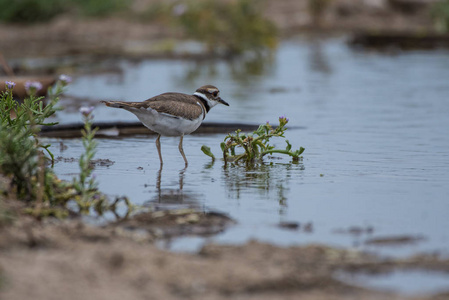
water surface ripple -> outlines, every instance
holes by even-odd
[[[282,245],[301,244],[315,242],[374,251],[384,254],[405,255],[424,251],[448,254],[449,244],[449,61],[449,53],[444,51],[424,51],[390,54],[355,51],[347,47],[343,40],[309,41],[295,39],[282,43],[272,62],[266,63],[263,68],[253,69],[220,62],[196,62],[164,60],[120,63],[121,72],[80,76],[70,87],[69,94],[95,103],[101,99],[142,100],[166,91],[192,92],[201,85],[214,84],[220,88],[222,97],[231,105],[215,107],[207,116],[207,121],[261,123],[268,120],[276,124],[279,115],[288,115],[291,125],[299,128],[287,131],[287,136],[294,147],[306,147],[303,164],[290,164],[288,158],[270,159],[261,167],[254,169],[235,167],[224,168],[220,159],[213,164],[199,149],[205,143],[219,157],[219,144],[224,138],[223,134],[185,136],[184,149],[191,165],[182,173],[183,161],[177,149],[178,138],[162,138],[163,155],[166,163],[160,174],[154,136],[99,140],[97,158],[106,158],[115,162],[111,167],[99,166],[95,171],[102,190],[111,195],[127,195],[134,203],[161,206],[193,206],[225,212],[237,220],[239,224],[208,241],[239,243],[254,238]],[[370,246],[363,243],[369,238],[393,235],[423,236],[425,240],[412,244],[393,247]],[[99,105],[95,113],[97,121],[135,120],[134,116],[124,111],[109,109]],[[61,161],[55,167],[56,172],[68,180],[77,172],[77,164]],[[69,149],[56,155],[78,158],[82,150],[79,140],[64,140]],[[313,224],[312,231],[282,229],[276,225],[283,221]],[[170,245],[174,248],[188,248],[204,241],[199,239],[183,239]],[[353,235],[340,232],[354,226],[373,229],[372,233]],[[75,113],[62,113],[58,116],[63,122],[77,121],[81,118]],[[60,141],[52,140],[56,148]]]

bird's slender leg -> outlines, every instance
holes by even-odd
[[[181,135],[179,145],[179,150],[185,162],[185,167],[189,166],[188,165],[188,162],[184,153],[182,144],[183,142],[183,135]]]
[[[159,133],[158,136],[156,140],[156,145],[158,152],[160,160],[160,164],[161,166],[163,165],[163,161],[161,153],[161,149],[160,140],[161,135]]]

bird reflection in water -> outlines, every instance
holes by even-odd
[[[197,194],[188,190],[184,190],[184,183],[186,168],[181,169],[179,172],[178,186],[171,184],[167,187],[164,188],[163,181],[163,169],[162,167],[157,171],[156,178],[156,195],[150,200],[146,204],[153,207],[157,210],[164,209],[196,208],[196,209],[200,208],[200,204],[198,202],[198,198],[199,198]]]

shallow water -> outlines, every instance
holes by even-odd
[[[400,293],[410,296],[415,296],[431,293],[447,292],[449,284],[449,276],[439,272],[419,271],[413,270],[401,271],[397,270],[390,273],[374,275],[360,274],[349,274],[343,273],[337,276],[340,280],[357,285],[385,291]]]
[[[282,43],[272,62],[261,65],[219,62],[196,62],[165,60],[136,62],[120,61],[120,72],[80,76],[71,84],[68,95],[82,99],[76,105],[96,103],[103,99],[128,100],[144,100],[161,92],[176,91],[190,93],[203,84],[215,84],[220,88],[222,98],[230,103],[230,107],[218,106],[212,109],[205,120],[217,122],[277,123],[278,116],[287,115],[292,127],[286,135],[294,148],[306,147],[302,164],[291,164],[287,157],[270,158],[262,167],[250,170],[240,167],[225,168],[219,159],[213,164],[200,150],[201,144],[209,145],[217,157],[225,134],[192,135],[184,137],[184,148],[190,164],[186,171],[181,171],[184,165],[177,148],[178,138],[161,138],[165,166],[160,173],[154,136],[119,139],[100,139],[96,158],[110,159],[115,162],[112,166],[97,166],[95,173],[100,183],[100,189],[110,195],[127,195],[134,203],[158,206],[192,206],[225,212],[239,223],[222,234],[207,239],[185,238],[164,244],[175,250],[194,250],[206,241],[238,243],[253,239],[272,242],[280,245],[303,244],[315,242],[372,251],[382,254],[402,256],[419,252],[437,252],[449,254],[449,134],[449,52],[437,51],[388,54],[356,51],[347,47],[342,39],[315,41],[296,39]],[[371,238],[397,235],[419,236],[425,238],[414,243],[394,246],[369,246],[364,241]],[[98,105],[95,115],[97,121],[134,121],[135,117],[126,111],[114,110]],[[64,179],[71,179],[78,171],[76,163],[58,162],[54,169]],[[79,140],[63,140],[69,148],[55,155],[78,158],[82,150]],[[276,225],[285,222],[312,223],[312,231],[283,229]],[[61,122],[80,121],[79,114],[62,112],[59,116]],[[360,234],[340,233],[353,226],[373,229]],[[54,149],[58,149],[59,140],[52,139]],[[284,147],[283,141],[278,141],[279,147]]]

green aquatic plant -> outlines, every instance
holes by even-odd
[[[73,185],[78,194],[76,200],[81,212],[87,213],[92,206],[99,209],[96,211],[101,213],[103,204],[106,199],[98,190],[98,183],[96,180],[95,174],[92,174],[93,168],[91,162],[96,152],[97,142],[93,139],[98,128],[92,128],[93,121],[94,117],[92,113],[94,107],[82,107],[80,110],[84,120],[84,128],[82,131],[82,141],[85,152],[80,155],[79,164],[80,172],[78,178],[73,178]]]
[[[6,91],[0,95],[0,173],[11,178],[11,184],[16,188],[17,194],[20,198],[29,200],[44,197],[48,190],[47,187],[52,184],[47,181],[49,175],[44,165],[46,159],[42,152],[41,148],[49,155],[52,162],[54,157],[49,149],[50,145],[43,145],[38,138],[39,126],[44,125],[53,125],[57,123],[53,122],[47,122],[47,119],[55,113],[58,108],[55,107],[64,89],[66,82],[59,80],[55,86],[49,89],[48,103],[44,106],[43,97],[35,97],[35,93],[42,87],[39,82],[27,82],[25,85],[29,96],[24,99],[22,104],[13,99],[13,90],[16,83],[9,81],[5,82]]]
[[[0,0],[0,21],[10,23],[30,23],[47,22],[53,18],[63,13],[68,13],[73,12],[78,15],[92,17],[100,17],[123,11],[128,9],[131,3],[126,0]]]
[[[242,0],[227,2],[222,2],[210,0],[202,0],[200,1],[189,1],[183,10],[178,8],[178,16],[177,20],[189,37],[205,42],[210,52],[223,51],[229,54],[240,54],[247,50],[256,51],[261,51],[265,49],[271,49],[275,47],[277,43],[276,29],[273,23],[264,17],[261,10],[261,1],[257,0]]]
[[[285,138],[284,134],[287,129],[288,118],[282,115],[279,119],[279,126],[275,127],[275,128],[268,122],[259,126],[258,129],[251,134],[243,134],[239,128],[233,135],[232,133],[228,134],[220,145],[223,153],[223,158],[226,166],[228,162],[238,163],[242,161],[248,164],[262,161],[265,155],[271,155],[277,153],[287,155],[292,157],[293,162],[297,162],[302,158],[301,154],[304,152],[305,148],[301,147],[297,150],[292,150],[292,146],[287,139],[285,141],[287,145],[285,149],[278,149],[273,145],[270,144],[270,139],[278,137]],[[209,147],[203,145],[201,149],[205,154],[216,160]],[[243,149],[243,153],[238,153],[238,149]]]
[[[449,32],[449,0],[440,0],[433,5],[431,11],[433,17],[436,30],[440,32],[445,33]]]
[[[61,75],[56,84],[47,91],[47,104],[44,104],[42,97],[38,98],[34,96],[41,87],[40,83],[30,82],[25,85],[29,95],[21,104],[13,99],[13,90],[16,83],[9,81],[5,82],[6,91],[0,95],[0,178],[9,183],[0,185],[0,197],[13,198],[27,202],[26,212],[40,218],[50,216],[61,218],[66,217],[72,212],[88,213],[92,207],[100,215],[106,211],[115,211],[119,202],[123,200],[127,206],[129,214],[132,207],[127,198],[117,198],[111,205],[103,194],[98,191],[98,184],[92,174],[92,166],[91,162],[96,150],[95,131],[92,127],[93,115],[91,114],[93,108],[82,108],[81,112],[85,119],[85,126],[83,132],[83,143],[85,151],[79,159],[80,169],[80,177],[70,182],[60,180],[48,166],[48,161],[53,162],[53,155],[50,151],[49,146],[41,144],[38,134],[40,125],[55,125],[55,122],[48,122],[47,119],[55,113],[58,100],[65,87],[71,80],[69,76]],[[67,205],[71,200],[75,200],[78,210],[74,211],[73,206]],[[0,220],[4,214],[4,209],[0,206]],[[44,154],[44,150],[49,155],[48,159]]]
[[[49,89],[49,96],[47,100],[48,104],[44,105],[44,97],[35,97],[36,92],[42,88],[42,84],[38,82],[29,81],[25,83],[25,88],[29,96],[25,98],[21,104],[13,99],[13,89],[16,83],[9,81],[5,81],[6,91],[0,97],[0,120],[1,126],[8,129],[11,135],[17,134],[23,138],[32,137],[35,143],[49,154],[52,160],[55,158],[49,149],[49,145],[42,145],[37,138],[39,127],[43,125],[50,126],[58,123],[45,121],[57,111],[56,105],[64,89],[65,83],[59,80],[56,85]]]
[[[1,194],[0,196],[0,230],[3,225],[9,224],[13,221],[14,217],[13,213],[5,207],[4,203],[2,202],[3,200]]]
[[[188,1],[170,2],[166,1],[162,2],[157,2],[150,6],[147,11],[142,13],[142,18],[149,20],[162,22],[173,26],[177,31],[181,31],[188,38],[199,41],[204,43],[209,53],[229,56],[241,54],[245,52],[260,53],[273,49],[277,46],[278,39],[276,26],[268,19],[264,15],[262,10],[263,6],[263,1],[259,0],[245,0],[227,1],[205,0],[186,0]]]
[[[27,82],[25,86],[29,96],[24,99],[22,104],[13,99],[14,82],[9,81],[5,82],[6,91],[0,95],[0,173],[9,183],[0,187],[0,192],[7,198],[12,198],[27,202],[26,212],[39,217],[52,215],[60,217],[67,216],[68,212],[64,206],[73,196],[72,189],[69,184],[58,179],[48,165],[48,161],[53,162],[53,155],[49,149],[50,145],[42,145],[38,136],[40,125],[55,125],[55,122],[48,122],[47,119],[55,113],[59,97],[70,80],[69,76],[61,76],[57,83],[47,91],[46,105],[43,97],[35,97],[36,92],[43,87],[37,82]],[[44,156],[45,150],[49,157]]]
[[[81,107],[80,112],[83,117],[84,127],[82,130],[82,142],[84,150],[79,159],[79,164],[80,172],[78,176],[73,178],[72,185],[76,192],[75,200],[81,213],[89,213],[92,207],[98,215],[102,215],[105,211],[110,211],[115,214],[119,202],[123,201],[127,208],[127,214],[129,214],[134,207],[126,197],[117,197],[111,204],[105,195],[99,191],[95,174],[93,172],[93,159],[96,153],[97,142],[94,138],[98,129],[92,127],[94,118],[93,111],[95,107]]]
[[[67,3],[66,7],[69,8],[72,6],[76,8],[81,15],[91,17],[100,17],[105,16],[119,12],[126,11],[130,6],[132,2],[125,0],[70,0],[72,1],[63,0]]]
[[[46,21],[54,17],[58,14],[64,11],[63,1],[59,0],[21,0],[17,1],[5,0],[0,0],[0,20],[4,22],[25,23],[32,23]]]
[[[316,26],[320,27],[325,13],[329,6],[332,1],[333,0],[308,0],[307,5],[308,10],[312,18],[313,25]]]

